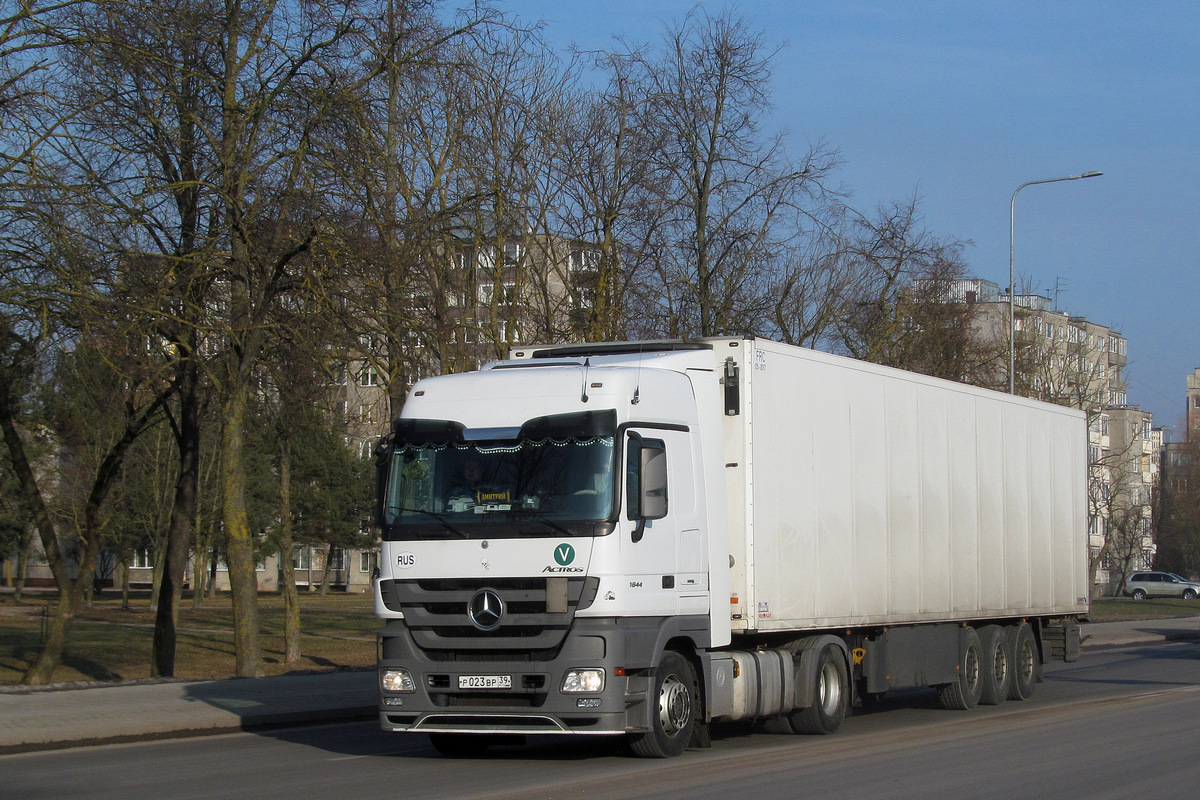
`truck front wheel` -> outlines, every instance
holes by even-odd
[[[660,758],[676,756],[683,752],[692,737],[699,700],[695,671],[690,662],[678,653],[667,651],[655,671],[651,696],[655,703],[651,716],[651,729],[646,733],[630,734],[630,747],[635,754],[642,757]]]
[[[790,714],[789,720],[792,730],[798,734],[831,734],[836,732],[846,716],[850,693],[849,679],[846,662],[839,649],[833,644],[823,647],[818,657],[812,706]]]

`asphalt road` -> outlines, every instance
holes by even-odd
[[[382,734],[373,723],[357,723],[1,756],[0,797],[4,800],[138,798],[177,800],[185,798],[355,798],[698,798],[787,798],[833,796],[860,798],[1118,798],[1194,795],[1200,774],[1200,642],[1175,642],[1090,653],[1074,665],[1053,664],[1032,700],[965,712],[940,711],[931,692],[904,693],[849,719],[839,734],[831,737],[794,737],[740,729],[719,730],[711,749],[689,751],[675,760],[650,761],[631,758],[616,741],[532,739],[523,746],[495,748],[486,758],[456,761],[436,755],[424,737]]]

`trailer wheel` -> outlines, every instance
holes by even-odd
[[[823,647],[818,657],[812,706],[793,713],[788,718],[793,731],[798,734],[816,734],[823,735],[835,733],[839,728],[846,715],[850,696],[850,686],[846,662],[840,650],[833,644]]]
[[[667,651],[663,656],[655,672],[651,696],[657,701],[651,717],[651,730],[644,733],[631,734],[628,741],[634,754],[642,757],[657,758],[673,757],[683,752],[692,737],[699,700],[695,671],[690,662],[678,653]]]
[[[1011,675],[1008,692],[1008,699],[1022,701],[1028,699],[1033,695],[1037,681],[1038,653],[1031,626],[1027,622],[1008,626],[1006,633],[1007,644],[1010,655]]]
[[[987,705],[998,705],[1008,699],[1011,676],[1011,665],[1008,646],[1004,629],[998,625],[987,625],[979,631],[981,646],[981,690],[980,703]]]
[[[942,685],[939,697],[940,703],[944,708],[952,710],[965,710],[973,708],[978,704],[982,693],[981,656],[981,645],[978,633],[972,628],[967,627],[960,634],[960,644],[957,668],[959,677],[953,683]]]

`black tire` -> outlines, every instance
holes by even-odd
[[[468,758],[483,755],[489,747],[490,739],[487,735],[477,734],[430,733],[429,737],[432,745],[437,752],[444,756],[456,758]]]
[[[965,710],[973,708],[979,703],[982,690],[982,677],[981,672],[982,662],[980,637],[973,628],[965,628],[960,633],[959,657],[957,667],[958,679],[952,683],[943,685],[940,689],[939,700],[942,707],[951,710]]]
[[[1028,700],[1033,694],[1037,684],[1039,660],[1037,647],[1031,627],[1027,622],[1006,627],[1006,634],[1007,645],[1010,657],[1010,678],[1008,690],[1008,699],[1018,701]]]
[[[980,703],[986,705],[999,705],[1007,700],[1011,678],[1011,663],[1004,628],[999,625],[989,625],[979,630],[981,646],[981,690]]]
[[[1197,592],[1191,588],[1184,590],[1182,595],[1183,599],[1192,600],[1197,598]]]
[[[651,711],[651,730],[643,733],[630,734],[629,746],[635,755],[651,758],[661,758],[677,756],[685,750],[692,736],[700,703],[695,671],[691,663],[678,653],[667,651],[655,671],[649,699],[654,705]]]
[[[1138,589],[1132,590],[1131,597],[1136,600],[1143,600],[1147,598],[1147,594],[1144,589]]]
[[[798,734],[819,735],[833,734],[838,730],[846,716],[850,697],[850,685],[847,665],[840,649],[836,645],[830,644],[823,647],[817,658],[817,665],[813,690],[813,705],[789,715],[789,722],[793,731]]]

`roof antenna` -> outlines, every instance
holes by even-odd
[[[586,403],[590,400],[587,393],[588,383],[588,374],[590,367],[590,357],[586,357],[584,365],[585,369],[584,373],[581,400],[582,402]]]
[[[631,402],[632,405],[637,405],[640,401],[640,374],[644,349],[644,344],[639,342],[638,353],[638,359],[635,383],[635,388]]]

